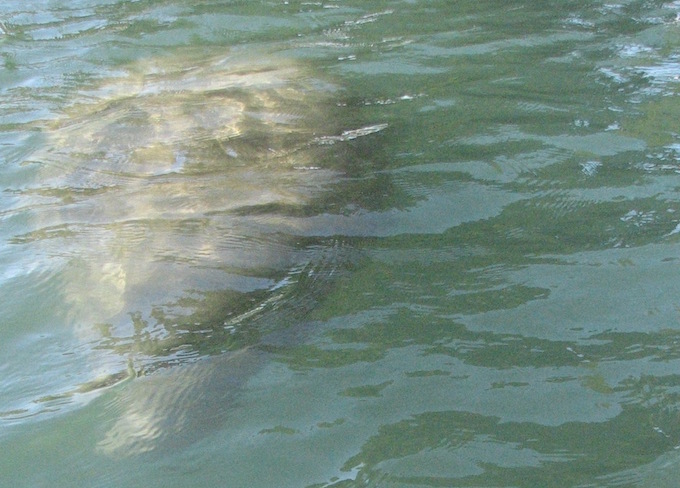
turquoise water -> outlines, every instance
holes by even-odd
[[[656,1],[401,1],[273,2],[205,1],[9,1],[0,5],[0,477],[0,486],[295,487],[675,487],[680,476],[680,301],[677,297],[680,250],[680,3]]]

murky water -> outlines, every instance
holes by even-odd
[[[680,3],[656,1],[588,2],[566,1],[203,2],[98,0],[35,2],[10,0],[0,6],[0,438],[0,486],[148,486],[349,487],[482,486],[675,487],[680,476],[680,303],[677,297],[680,250]]]

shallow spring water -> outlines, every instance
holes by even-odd
[[[0,9],[0,333],[0,486],[226,486],[275,487],[550,486],[676,486],[680,476],[678,242],[680,232],[678,111],[680,3],[659,1],[583,2],[561,1],[199,2],[94,0],[71,2],[4,2]]]

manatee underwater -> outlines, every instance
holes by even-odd
[[[221,419],[233,393],[265,362],[266,352],[257,347],[260,337],[304,316],[305,299],[295,287],[306,279],[305,293],[315,294],[336,270],[342,250],[327,237],[323,246],[308,236],[334,234],[327,229],[317,233],[307,219],[312,203],[323,199],[324,191],[341,177],[343,161],[352,156],[347,147],[354,139],[372,137],[386,125],[343,126],[332,118],[337,106],[338,88],[300,65],[274,53],[239,53],[237,49],[218,56],[188,50],[122,64],[115,76],[90,82],[88,90],[79,90],[59,115],[36,128],[39,144],[23,163],[32,181],[13,190],[17,208],[32,230],[13,237],[16,275],[37,276],[53,296],[42,313],[59,336],[70,336],[68,354],[78,357],[54,372],[60,379],[54,390],[12,406],[18,418],[69,409],[106,393],[116,414],[95,444],[101,453],[119,457],[161,449],[167,444],[195,441]]]

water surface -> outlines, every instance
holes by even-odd
[[[675,486],[680,472],[677,267],[680,220],[679,58],[680,3],[659,1],[585,2],[565,1],[196,2],[91,0],[78,2],[5,2],[0,9],[0,128],[0,274],[1,310],[0,483],[9,486],[231,486],[272,487]]]

